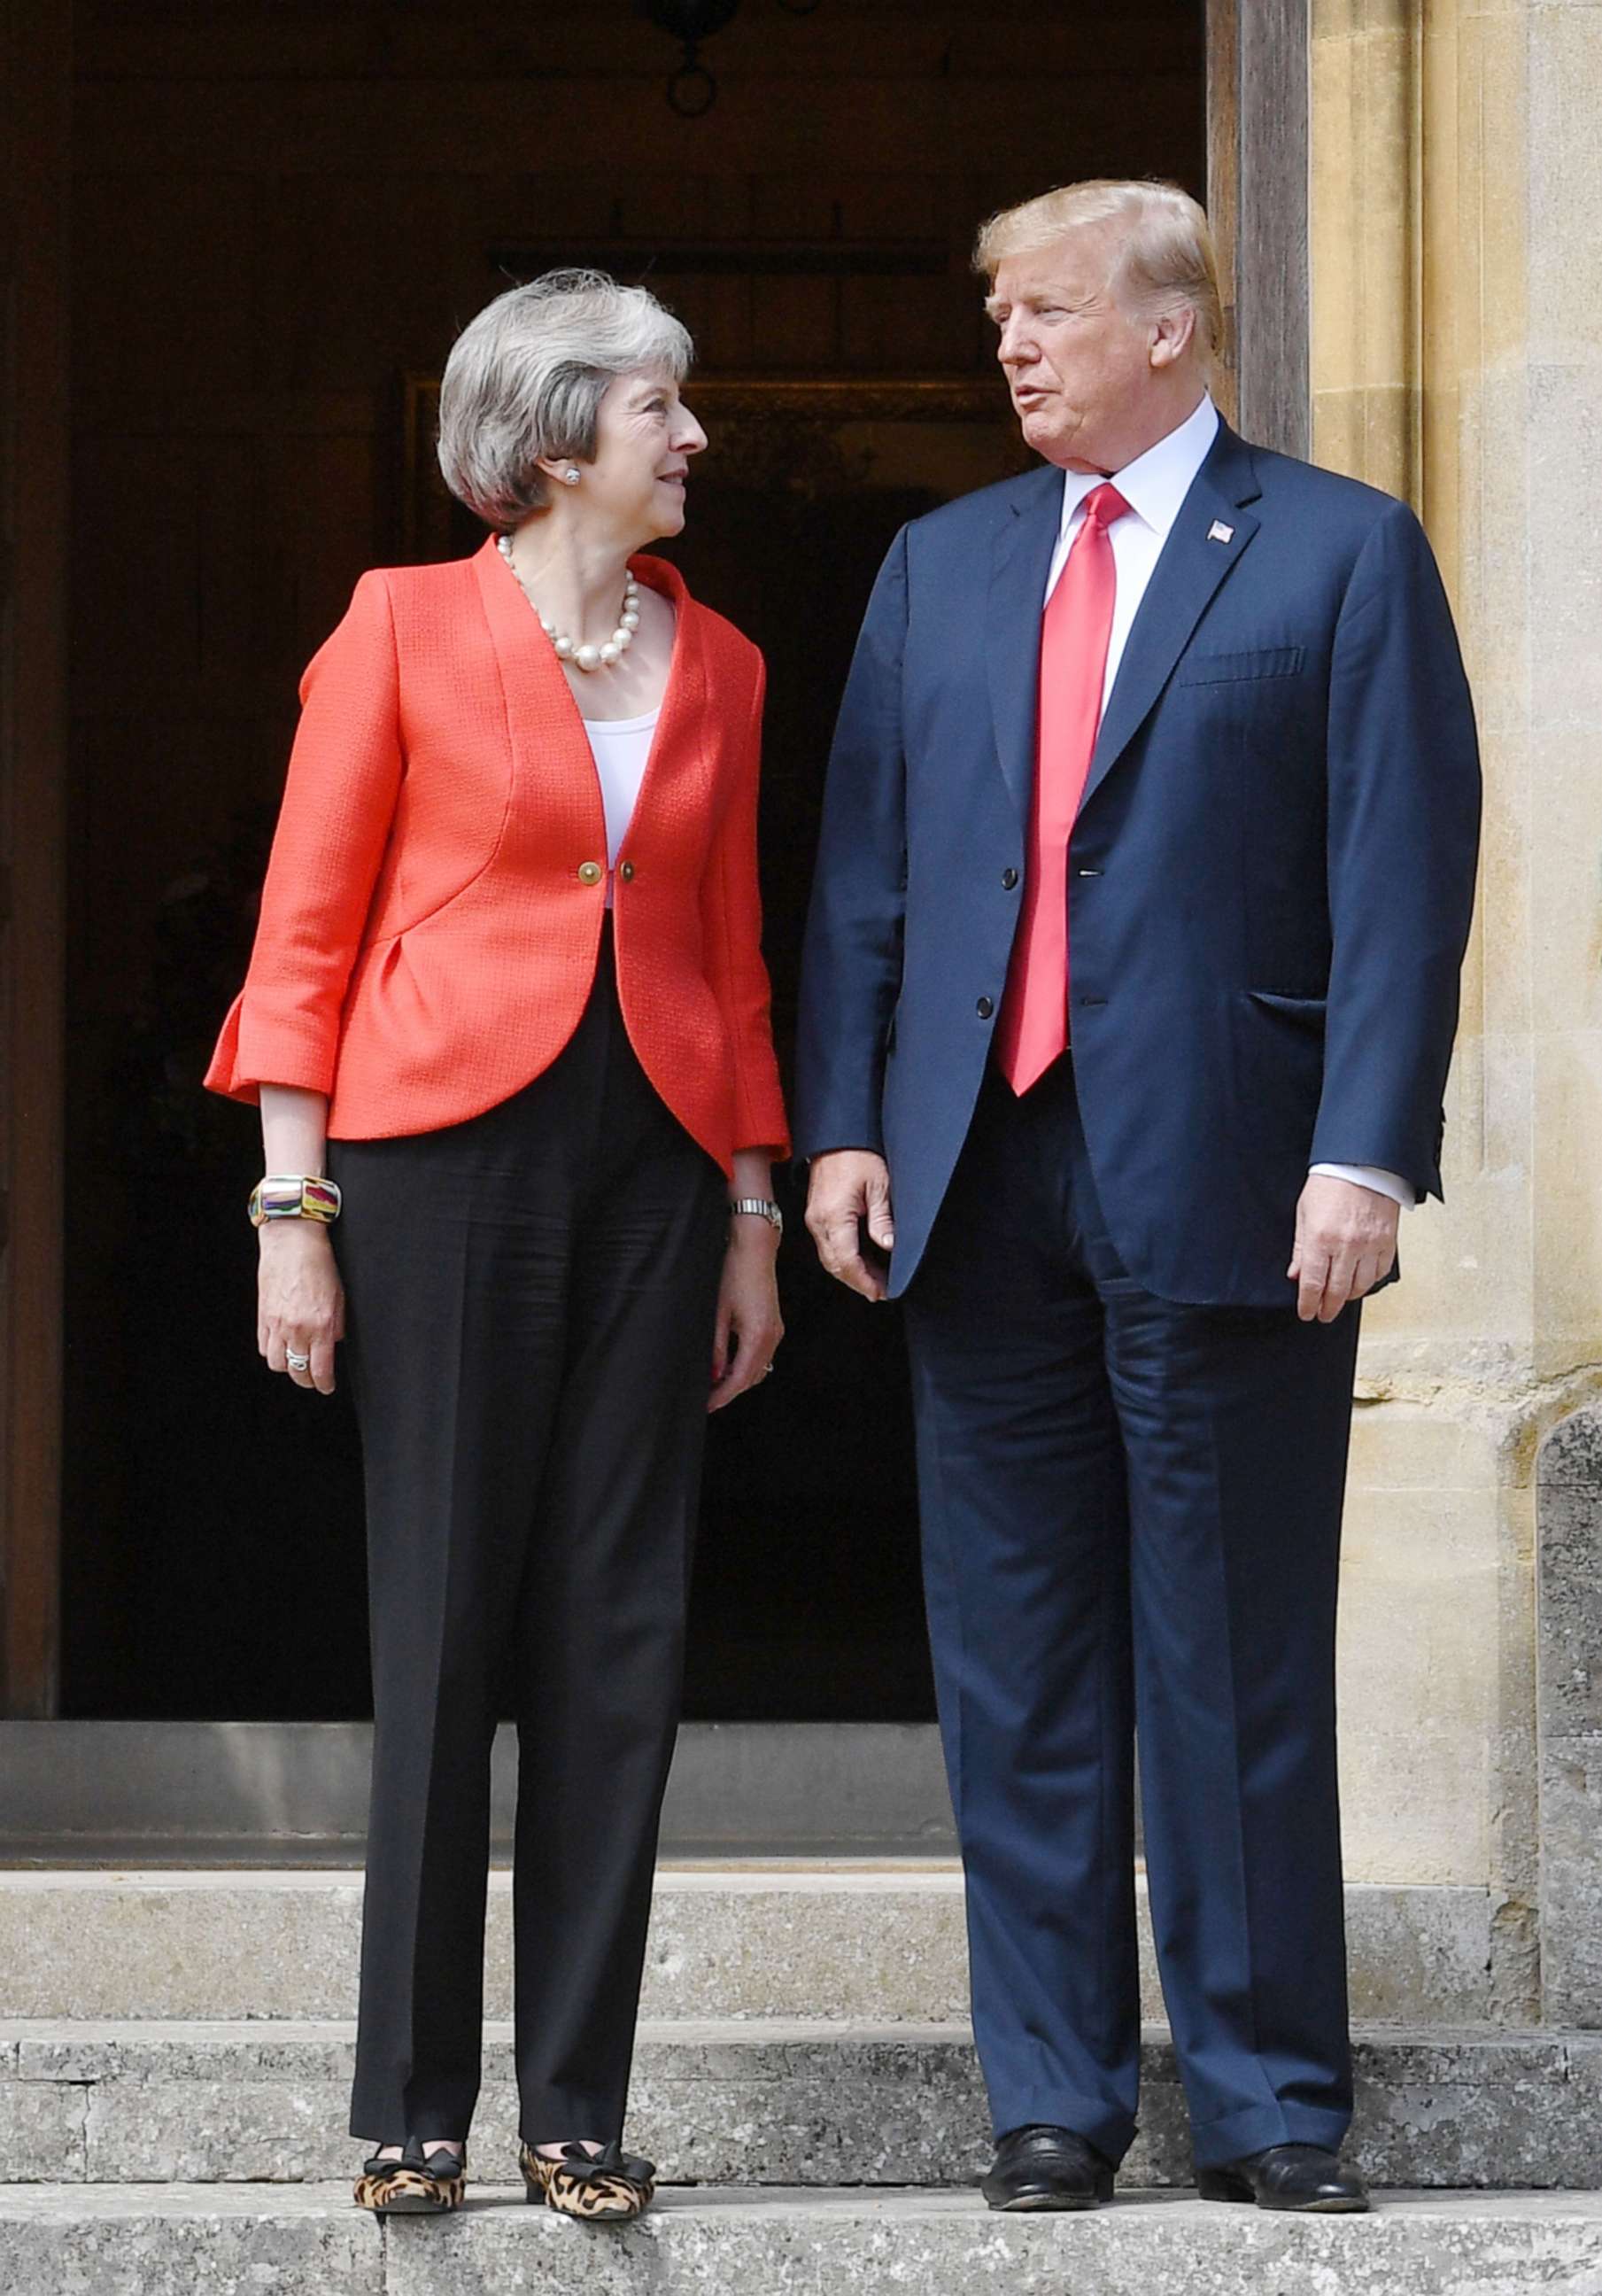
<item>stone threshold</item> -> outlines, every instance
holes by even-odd
[[[355,2037],[349,2021],[38,2022],[0,2024],[0,2174],[8,2182],[110,2184],[315,2181],[357,2152],[345,2134]],[[672,2184],[952,2185],[975,2180],[987,2161],[988,2114],[969,2031],[963,2023],[880,2025],[805,2020],[647,2021],[637,2048],[628,2136]],[[1378,2183],[1424,2187],[1586,2188],[1597,2180],[1602,2106],[1602,2035],[1377,2027],[1359,2030],[1353,2153]],[[1154,2025],[1143,2036],[1141,2131],[1123,2173],[1133,2185],[1182,2186],[1192,2176],[1187,2120],[1168,2033]],[[486,2081],[470,2152],[492,2177],[516,2161],[517,2120],[510,2026],[497,2021],[486,2029]]]
[[[1382,2195],[1375,2214],[1360,2218],[1292,2218],[1132,2191],[1092,2216],[995,2217],[972,2194],[670,2190],[640,2224],[621,2231],[576,2226],[524,2204],[517,2190],[475,2190],[465,2210],[451,2220],[382,2224],[354,2209],[343,2183],[266,2194],[255,2187],[39,2187],[0,2193],[0,2288],[30,2292],[68,2287],[78,2296],[480,2296],[517,2288],[524,2296],[657,2295],[692,2288],[701,2296],[965,2296],[988,2287],[1026,2296],[1237,2296],[1301,2286],[1351,2296],[1503,2296],[1538,2287],[1544,2296],[1594,2296],[1602,2284],[1602,2195]]]
[[[0,2017],[318,2018],[349,2014],[356,1997],[362,1878],[358,1870],[274,1868],[242,1870],[22,1870],[0,1873]],[[798,2016],[940,2022],[967,2015],[967,1956],[960,1871],[953,1861],[832,1858],[662,1865],[657,1879],[642,2013],[650,2016]],[[1493,1982],[1492,1901],[1485,1890],[1350,1884],[1346,1899],[1353,2014],[1357,2018],[1448,2025],[1505,2021]],[[493,2018],[511,2015],[511,1875],[497,1870],[489,1880],[486,2013]],[[1163,2015],[1142,1881],[1138,1889],[1144,2014]]]
[[[0,1769],[7,1786],[0,1817],[0,1860],[168,1865],[359,1865],[364,1853],[372,1754],[371,1722],[0,1720]],[[936,1729],[933,1723],[687,1723],[681,1726],[663,1813],[662,1842],[669,1855],[952,1855],[956,1843]],[[508,1853],[514,1828],[517,1773],[516,1732],[505,1724],[495,1733],[491,1767],[491,1835],[497,1850]]]

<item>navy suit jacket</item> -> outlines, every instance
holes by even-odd
[[[1222,425],[1172,529],[1135,619],[1104,717],[1069,855],[1070,1029],[1082,1119],[1108,1234],[1132,1277],[1159,1297],[1193,1304],[1287,1305],[1295,1203],[1314,1160],[1381,1166],[1438,1195],[1443,1104],[1475,876],[1480,783],[1472,706],[1444,592],[1423,529],[1405,504],[1356,482],[1245,443]],[[891,1293],[914,1276],[967,1133],[992,1043],[1020,908],[1034,770],[1042,600],[1061,517],[1062,474],[1049,466],[944,506],[896,536],[870,601],[836,730],[805,951],[798,1047],[797,1153],[860,1146],[887,1157],[896,1229]]]

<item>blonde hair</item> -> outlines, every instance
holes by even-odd
[[[1155,318],[1189,308],[1195,314],[1195,342],[1208,364],[1222,352],[1222,314],[1214,249],[1206,213],[1197,202],[1174,184],[1155,180],[1094,179],[1054,189],[990,217],[977,234],[973,267],[993,283],[998,266],[1009,256],[1043,251],[1072,231],[1113,226],[1114,265],[1108,284],[1119,306],[1135,318]]]

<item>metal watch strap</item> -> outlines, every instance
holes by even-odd
[[[732,1215],[744,1214],[764,1218],[781,1235],[783,1231],[783,1218],[781,1207],[775,1202],[769,1200],[744,1197],[731,1199],[729,1208]]]

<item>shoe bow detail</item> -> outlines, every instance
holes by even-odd
[[[566,2144],[561,2149],[560,2163],[564,2175],[578,2182],[588,2183],[619,2177],[641,2186],[653,2185],[656,2174],[655,2164],[640,2157],[628,2155],[622,2151],[619,2139],[609,2142],[598,2153],[591,2154],[581,2143]]]

